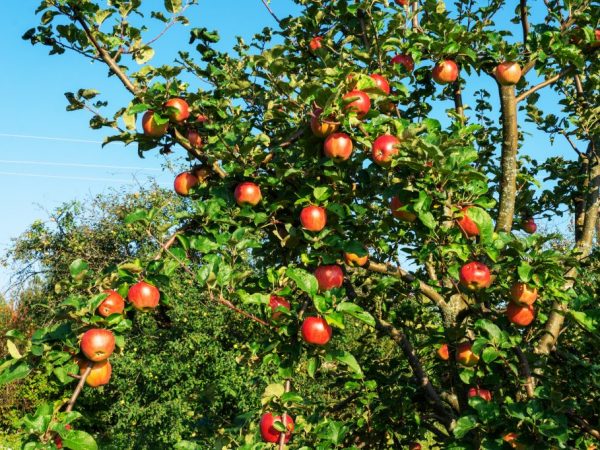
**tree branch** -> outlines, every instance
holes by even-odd
[[[535,381],[532,376],[530,368],[529,363],[525,355],[519,347],[515,347],[515,351],[519,360],[521,374],[525,380],[524,384],[528,398],[534,398],[535,394]]]
[[[270,14],[275,20],[279,25],[281,25],[281,21],[280,20],[270,7],[267,0],[262,0],[263,5],[265,6]]]
[[[81,375],[78,383],[67,405],[66,412],[71,412],[84,386],[86,380],[92,370],[93,364],[91,361],[86,361],[86,367],[84,371]]]
[[[520,0],[520,9],[521,21],[523,36],[523,46],[524,52],[527,52],[527,43],[530,27],[528,19],[528,13],[527,0]]]
[[[570,68],[565,69],[551,78],[549,78],[535,86],[534,86],[525,92],[521,93],[516,99],[517,104],[522,101],[535,92],[549,85],[554,83],[564,76],[572,72],[575,69],[572,67],[568,67]]]

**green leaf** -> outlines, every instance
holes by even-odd
[[[354,356],[350,353],[345,351],[333,351],[329,353],[335,360],[346,365],[351,370],[362,377],[363,373],[361,368]]]
[[[89,268],[89,264],[85,261],[81,259],[76,259],[70,264],[69,268],[71,276],[75,279],[80,279],[85,273]]]
[[[468,207],[468,217],[476,224],[480,234],[480,238],[482,243],[491,243],[493,239],[494,228],[493,221],[490,215],[483,209],[475,206]]]
[[[569,311],[569,315],[577,322],[586,329],[591,332],[594,333],[598,331],[598,326],[600,323],[600,309],[595,309],[589,311],[583,312],[571,310]]]
[[[518,270],[519,277],[521,281],[525,282],[529,282],[531,279],[532,267],[526,262],[525,261],[521,261],[521,262],[517,270]]]
[[[24,378],[31,372],[31,368],[27,362],[22,360],[14,360],[13,363],[3,368],[3,369],[0,373],[0,386],[7,383]]]
[[[164,5],[165,3],[165,8],[168,12],[173,13],[177,13],[181,10],[182,6],[182,1],[180,0],[165,0]]]
[[[126,224],[130,224],[141,221],[147,221],[148,219],[148,211],[145,209],[137,209],[137,210],[129,214],[125,217],[124,222]]]
[[[97,444],[94,439],[91,435],[83,431],[77,430],[67,430],[59,433],[63,441],[63,448],[66,448],[74,450],[97,450],[98,448]]]
[[[23,357],[22,356],[14,342],[8,338],[7,342],[7,346],[9,354],[15,359],[19,359]]]
[[[313,195],[315,199],[319,202],[321,202],[327,199],[332,195],[333,191],[330,187],[318,187],[313,190]]]
[[[460,439],[464,437],[468,432],[477,426],[477,421],[475,416],[470,415],[459,418],[453,431],[456,438]]]
[[[337,306],[336,310],[350,315],[355,318],[375,328],[375,320],[371,314],[365,311],[360,306],[350,302],[342,302]]]
[[[308,294],[312,297],[317,294],[318,284],[317,280],[313,275],[302,269],[298,268],[288,268],[286,271],[286,275],[294,281],[299,289]]]
[[[487,347],[483,350],[482,355],[482,357],[485,363],[488,364],[492,362],[497,359],[500,355],[499,351],[493,347]]]
[[[316,371],[317,370],[319,365],[319,360],[315,357],[313,357],[308,360],[307,367],[307,371],[308,375],[312,378],[314,378]]]
[[[502,335],[501,329],[496,325],[490,321],[485,319],[479,319],[475,324],[476,327],[485,331],[488,335],[491,341],[495,343],[500,343]]]

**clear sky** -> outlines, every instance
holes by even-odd
[[[83,200],[108,189],[133,190],[148,184],[150,178],[155,178],[160,186],[171,187],[173,175],[160,169],[164,159],[157,155],[150,155],[145,159],[138,158],[135,146],[125,147],[116,143],[101,149],[104,132],[89,129],[90,113],[81,111],[67,113],[64,92],[85,88],[97,88],[114,105],[126,104],[129,96],[115,78],[107,79],[105,67],[91,63],[76,55],[49,56],[47,47],[33,47],[20,36],[40,21],[33,13],[39,2],[30,0],[9,3],[0,17],[0,48],[4,60],[0,75],[0,90],[3,106],[0,110],[0,201],[3,213],[0,220],[0,253],[4,252],[11,240],[23,231],[36,219],[47,220],[49,211],[66,201],[76,199]],[[188,14],[193,26],[219,30],[221,36],[220,49],[227,50],[234,46],[236,34],[248,40],[265,26],[276,24],[259,0],[204,0]],[[188,43],[188,28],[180,27],[170,30],[157,46],[157,63],[170,62],[178,49]],[[539,158],[563,152],[572,157],[563,141],[551,147],[547,137],[530,129],[532,136],[527,139],[528,153]],[[290,0],[272,0],[271,6],[280,17],[293,12],[296,7]],[[494,96],[495,88],[490,79],[473,81],[465,91],[465,103],[473,104],[469,95],[486,83]],[[8,272],[0,267],[0,294],[8,286]],[[497,22],[513,28],[507,18],[499,16]],[[452,106],[450,100],[439,112]],[[546,107],[555,108],[551,99]]]

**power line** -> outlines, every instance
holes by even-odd
[[[102,144],[102,141],[97,141],[81,139],[68,138],[56,137],[42,136],[26,135],[10,134],[0,133],[0,137],[7,137],[27,139],[47,140],[56,141],[72,142],[81,143],[85,143]]]
[[[13,164],[41,165],[44,166],[64,166],[71,167],[94,168],[112,169],[121,170],[135,170],[156,171],[160,171],[162,169],[154,168],[123,166],[102,165],[90,164],[66,163],[53,162],[45,161],[36,161],[14,160],[1,160],[0,158],[0,163]]]
[[[70,180],[89,181],[115,182],[125,183],[130,184],[136,184],[131,180],[129,180],[110,178],[79,177],[61,176],[40,174],[28,173],[6,172],[0,172],[0,175],[13,176],[36,177],[41,178],[64,179]]]

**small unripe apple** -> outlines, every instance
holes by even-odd
[[[311,39],[309,43],[309,47],[312,52],[316,52],[318,49],[322,48],[322,41],[323,37],[321,36],[316,36]]]
[[[521,327],[525,327],[531,324],[535,317],[534,309],[532,305],[519,305],[515,303],[511,302],[507,305],[506,315],[509,321],[516,325]]]
[[[488,402],[492,400],[492,396],[491,392],[487,389],[483,389],[472,387],[468,390],[468,394],[469,398],[477,396]]]
[[[372,157],[375,163],[380,166],[385,166],[390,164],[393,157],[399,152],[397,147],[400,143],[400,140],[394,136],[387,134],[380,136],[374,141],[372,148]]]
[[[368,259],[368,254],[365,255],[361,257],[354,253],[352,253],[344,252],[344,259],[346,264],[350,266],[363,266],[367,263]]]
[[[369,111],[371,106],[371,102],[369,96],[365,92],[358,90],[352,90],[344,95],[343,99],[349,102],[344,105],[344,110],[348,112],[355,112],[359,119],[364,117]]]
[[[167,122],[159,125],[155,119],[154,112],[150,110],[146,111],[142,118],[142,125],[143,131],[146,136],[157,138],[161,137],[166,134],[168,129],[169,123]]]
[[[344,277],[343,272],[340,266],[336,265],[324,265],[319,267],[315,270],[314,274],[318,282],[319,288],[320,291],[324,291],[329,290],[334,288],[338,288],[342,286]]]
[[[174,189],[177,194],[181,196],[189,196],[190,192],[192,188],[199,184],[199,179],[193,173],[189,172],[182,172],[175,177],[174,184]]]
[[[317,232],[322,230],[325,226],[327,222],[327,218],[326,211],[324,208],[313,205],[311,205],[302,209],[300,216],[300,220],[303,228],[309,231]]]
[[[236,202],[239,206],[243,206],[247,205],[251,206],[255,206],[261,201],[262,197],[261,191],[258,185],[252,182],[242,182],[236,186],[234,193],[234,198]]]
[[[332,329],[324,318],[312,316],[306,318],[303,322],[301,328],[301,333],[304,341],[311,344],[320,345],[324,345],[328,343],[332,336]]]
[[[538,291],[536,287],[530,288],[526,283],[520,282],[516,282],[511,289],[511,298],[514,303],[519,304],[524,306],[531,305],[535,302],[538,296]]]
[[[262,415],[260,422],[260,430],[262,439],[266,442],[275,443],[279,442],[281,433],[274,426],[275,421],[283,423],[287,431],[286,431],[284,440],[285,444],[289,442],[292,433],[294,429],[294,422],[291,416],[286,414],[283,416],[275,416],[270,412]]]
[[[122,314],[124,310],[125,304],[123,297],[117,292],[113,290],[103,291],[108,295],[98,307],[97,310],[100,315],[104,317],[107,317],[113,314]]]
[[[469,290],[476,291],[491,286],[491,274],[489,269],[485,264],[478,262],[470,262],[461,267],[459,275],[460,275],[460,284]]]
[[[439,84],[447,84],[456,81],[458,78],[459,70],[458,72],[458,67],[454,61],[446,59],[437,63],[432,72],[433,80]]]
[[[395,56],[391,59],[392,64],[402,64],[404,67],[408,72],[412,72],[414,69],[414,61],[411,55],[404,54],[400,54]]]
[[[495,77],[500,84],[504,86],[508,86],[517,84],[521,78],[522,72],[521,68],[519,64],[515,62],[503,62],[497,66],[494,72]]]
[[[534,219],[532,218],[528,218],[523,221],[522,226],[523,230],[529,234],[534,234],[537,230],[537,226]]]
[[[472,344],[469,342],[464,342],[459,344],[457,348],[456,357],[456,361],[463,365],[468,367],[472,367],[476,365],[479,360],[479,356],[472,352]]]
[[[437,354],[439,358],[445,361],[449,360],[450,357],[449,352],[449,348],[447,343],[443,343],[437,350]]]
[[[393,196],[390,202],[390,206],[393,216],[401,220],[408,222],[413,222],[418,218],[415,214],[409,211],[399,209],[405,206],[400,200],[398,196]]]
[[[381,95],[382,94],[389,95],[391,91],[389,83],[386,78],[378,74],[371,74],[370,77],[374,80],[376,87],[369,90],[369,93],[373,92],[373,93]]]
[[[477,226],[473,220],[468,216],[468,209],[471,207],[466,207],[461,210],[462,214],[462,217],[456,221],[459,227],[460,227],[467,237],[474,237],[479,235],[479,230]]]
[[[279,320],[283,313],[284,312],[276,310],[279,308],[284,308],[289,311],[291,306],[289,302],[284,298],[280,296],[275,295],[271,295],[270,298],[269,305],[272,311],[272,315],[271,316],[272,320]]]
[[[97,387],[108,384],[111,378],[112,371],[112,367],[108,359],[102,361],[93,363],[91,370],[86,380],[86,384],[91,387]],[[89,363],[85,360],[81,359],[77,359],[76,361],[80,368],[80,373],[83,373]]]
[[[195,130],[189,130],[187,134],[187,139],[192,147],[198,149],[202,147],[202,138],[200,134]]]
[[[156,287],[144,281],[140,281],[130,287],[128,291],[127,297],[129,301],[137,310],[146,311],[156,308],[158,306],[160,298],[160,292]]]
[[[350,137],[344,133],[333,133],[327,137],[324,143],[324,153],[327,157],[335,160],[336,161],[344,161],[349,159],[353,150],[353,143]]]
[[[185,121],[190,115],[188,103],[184,100],[180,98],[172,98],[165,102],[164,107],[167,108],[167,114],[171,121],[179,124]]]
[[[318,108],[313,111],[310,124],[312,132],[315,136],[323,138],[328,136],[336,132],[339,127],[339,123],[331,120],[321,118],[322,109]]]
[[[108,359],[115,349],[115,339],[114,334],[110,330],[98,328],[94,328],[85,332],[82,337],[80,345],[81,350],[88,360],[95,362],[102,361]]]

